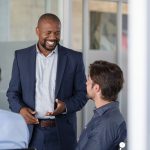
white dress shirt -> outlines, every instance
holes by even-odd
[[[28,147],[29,139],[29,133],[27,125],[25,122],[25,121],[22,116],[16,113],[11,112],[3,110],[0,110],[0,148],[1,150],[8,149],[15,149],[26,148]]]
[[[57,66],[58,52],[57,48],[53,51],[47,56],[45,57],[39,50],[37,46],[36,64],[36,82],[35,99],[36,103],[35,109],[37,113],[37,118],[43,118],[41,119],[48,118],[55,118],[52,116],[46,116],[44,115],[48,112],[52,112],[54,111],[55,93],[56,75],[57,70]]]

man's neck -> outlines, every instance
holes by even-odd
[[[109,101],[107,101],[100,98],[98,98],[94,100],[95,102],[95,103],[96,108],[102,107],[103,106],[111,102]]]

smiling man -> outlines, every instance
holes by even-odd
[[[7,94],[10,107],[12,111],[19,113],[24,117],[29,127],[30,133],[30,146],[34,147],[38,150],[74,150],[76,145],[76,111],[80,110],[84,106],[87,101],[86,96],[86,78],[85,76],[82,55],[80,52],[76,52],[70,49],[64,47],[59,44],[60,39],[61,27],[61,23],[58,17],[54,14],[46,13],[39,18],[38,23],[36,29],[36,33],[38,37],[38,43],[32,46],[15,52],[15,57],[13,65],[12,75],[9,87]]]

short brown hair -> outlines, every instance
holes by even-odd
[[[122,88],[123,86],[124,79],[123,77],[123,73],[119,66],[113,63],[112,63],[105,61],[95,61],[94,63],[90,65],[89,70],[89,74],[92,81],[100,86],[101,90],[102,96],[103,99],[109,101],[116,101],[118,94]]]

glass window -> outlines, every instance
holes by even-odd
[[[37,35],[36,37],[35,29],[37,25],[37,22],[42,13],[49,12],[54,13],[59,16],[60,16],[59,7],[61,7],[59,3],[61,1],[57,0],[54,1],[52,0],[11,0],[13,1],[8,0],[0,0],[0,19],[1,17],[0,24],[0,33],[1,33],[0,37],[0,41],[33,41],[37,40]]]
[[[95,49],[110,51],[115,51],[117,47],[117,4],[116,2],[98,1],[91,0],[89,6],[90,6],[89,10],[90,8],[90,49],[96,50]]]
[[[72,36],[72,47],[73,49],[81,51],[82,47],[82,0],[73,0],[72,3],[73,1],[72,6],[72,34],[71,32]]]
[[[122,17],[122,49],[125,51],[127,51],[128,47],[128,17],[127,13],[128,11],[128,7],[127,3],[123,3],[122,8],[123,12]]]
[[[45,1],[29,0],[22,1],[18,0],[12,0],[14,1],[10,1],[10,41],[31,41],[36,39],[35,30],[36,24],[37,26],[37,21],[40,15],[44,13],[45,11]]]
[[[37,19],[38,21],[39,16],[45,12],[45,1],[29,0],[24,0],[26,1],[20,0],[14,0],[10,1],[8,0],[6,1],[4,0],[0,2],[0,9],[1,11],[0,16],[1,20],[0,23],[2,26],[2,28],[0,28],[0,33],[2,33],[0,40],[1,41],[32,41],[36,40],[35,28],[37,24]]]

